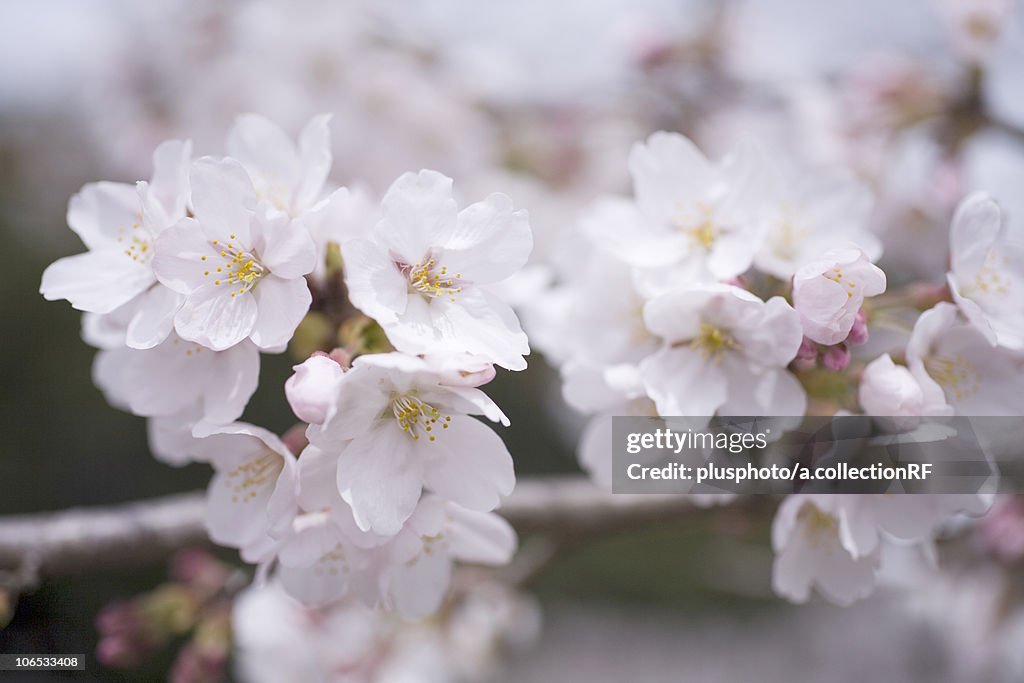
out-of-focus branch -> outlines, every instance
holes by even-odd
[[[42,578],[78,575],[105,569],[127,569],[161,561],[179,547],[209,542],[203,523],[204,495],[198,492],[107,507],[79,508],[62,511],[0,518],[0,589],[25,590],[35,586]],[[499,511],[522,534],[540,534],[553,538],[576,538],[681,518],[701,512],[687,496],[657,495],[611,495],[581,477],[523,479]]]

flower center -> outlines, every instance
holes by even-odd
[[[856,290],[857,285],[854,280],[848,279],[844,283],[843,281],[844,275],[841,269],[837,266],[828,271],[823,274],[825,278],[833,281],[841,285],[845,284],[848,289],[846,293],[847,297],[851,298]]]
[[[925,358],[924,364],[927,372],[933,379],[958,400],[963,400],[975,394],[980,387],[978,370],[974,364],[960,354],[952,356],[931,355]]]
[[[134,261],[144,264],[148,263],[152,257],[151,242],[149,234],[144,230],[139,231],[143,219],[140,211],[129,230],[123,227],[118,228],[117,242],[125,246],[124,255]]]
[[[820,546],[832,543],[838,534],[838,524],[835,517],[822,511],[812,503],[805,503],[801,508],[797,516],[797,520],[801,524],[805,537],[812,546]]]
[[[226,285],[236,290],[231,292],[232,297],[242,294],[253,289],[256,285],[269,271],[259,260],[257,256],[232,242],[221,244],[219,240],[212,240],[211,245],[216,249],[223,265],[211,265],[204,270],[204,277],[214,277],[214,286]],[[202,255],[200,260],[208,262],[208,256]],[[230,238],[235,240],[235,235],[231,234]],[[213,260],[216,264],[216,255]]]
[[[462,291],[462,287],[458,286],[462,274],[449,275],[446,265],[438,267],[435,259],[431,258],[424,262],[415,265],[401,267],[408,277],[410,292],[418,293],[432,298],[442,296],[448,296],[451,301],[455,301],[455,295]]]
[[[227,474],[229,485],[232,491],[232,501],[246,503],[252,501],[262,489],[274,484],[283,469],[284,463],[280,455],[272,451],[267,450],[235,467]]]
[[[712,206],[701,202],[698,207],[696,215],[689,211],[675,220],[675,228],[690,238],[692,247],[710,251],[715,244],[719,231],[712,215]]]
[[[689,342],[690,348],[699,350],[706,359],[713,360],[717,362],[726,351],[737,349],[739,345],[728,332],[717,326],[707,323],[701,323],[699,335]]]
[[[443,416],[436,408],[414,396],[408,395],[397,396],[392,401],[392,412],[402,430],[414,440],[419,440],[422,433],[426,434],[431,442],[437,439],[433,433],[436,424],[443,419],[441,425],[443,429],[448,429],[452,416]]]
[[[991,251],[976,276],[972,286],[964,288],[964,294],[972,294],[976,292],[982,294],[1007,294],[1009,290],[1010,279],[1003,276],[1002,269],[1005,264],[1005,259]]]

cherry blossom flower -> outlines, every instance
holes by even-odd
[[[1017,350],[1024,349],[1024,309],[1020,301],[1021,288],[1024,284],[1024,242],[1010,238],[1006,232],[999,205],[984,193],[974,193],[962,201],[953,218],[950,235],[951,271],[946,277],[954,298],[963,313],[985,336],[991,343]]]
[[[255,114],[246,114],[238,117],[228,134],[226,147],[228,156],[240,162],[250,177],[258,200],[267,202],[275,208],[296,218],[311,210],[319,202],[332,162],[328,124],[332,116],[324,113],[315,117],[301,130],[297,146],[281,128],[265,117]]]
[[[841,605],[848,605],[868,595],[874,589],[879,558],[877,551],[857,556],[844,547],[840,532],[840,519],[842,500],[846,496],[798,494],[787,497],[780,505],[772,525],[772,544],[776,554],[772,580],[774,591],[794,602],[806,602],[809,598],[812,587],[816,587],[829,600]]]
[[[755,268],[784,280],[791,278],[799,268],[830,249],[852,244],[863,250],[873,263],[882,252],[880,241],[868,229],[873,203],[870,191],[856,180],[836,173],[792,172],[786,173],[767,166],[758,172],[763,196],[759,215],[765,226],[765,243],[754,259]]]
[[[993,347],[983,333],[960,316],[955,305],[944,302],[921,314],[914,326],[906,351],[907,366],[924,391],[928,404],[939,404],[943,395],[958,415],[1024,415],[1024,398],[1019,390],[1019,377],[1024,367],[1024,354],[999,347]]]
[[[710,162],[689,139],[675,133],[657,132],[644,143],[635,144],[630,154],[629,167],[633,177],[635,201],[608,200],[598,203],[583,225],[585,233],[596,243],[634,266],[645,268],[679,267],[692,277],[719,280],[735,277],[747,270],[763,241],[763,229],[754,212],[757,208],[752,159],[758,152],[743,147],[719,163]]]
[[[507,369],[522,370],[527,366],[523,356],[529,353],[528,342],[512,309],[485,288],[507,278],[524,265],[533,245],[525,211],[513,211],[511,199],[498,193],[459,211],[452,195],[452,180],[432,170],[402,175],[391,185],[382,202],[382,217],[369,240],[358,239],[342,244],[350,299],[355,306],[379,322],[396,348],[407,353],[462,352],[485,356]]]
[[[639,364],[644,386],[663,416],[762,415],[793,416],[804,415],[807,397],[799,383],[785,368],[795,357],[802,341],[802,332],[798,314],[779,296],[764,302],[745,290],[729,285],[712,285],[700,288],[672,290],[649,301],[643,310],[647,328],[665,340],[662,348]]]
[[[793,279],[793,305],[799,313],[805,336],[820,344],[833,345],[844,341],[850,333],[865,298],[878,295],[885,291],[886,277],[883,271],[872,264],[865,253],[857,248],[832,249],[798,269]]]
[[[340,383],[344,375],[344,369],[337,361],[326,354],[317,353],[302,363],[293,367],[294,373],[285,383],[285,393],[292,410],[299,419],[311,424],[321,424],[326,420]]]
[[[167,339],[153,349],[141,350],[124,347],[99,351],[94,364],[93,379],[111,404],[137,415],[149,417],[169,417],[195,406],[198,417],[220,425],[239,418],[258,385],[260,362],[258,350],[251,342],[244,342],[223,351],[213,351],[193,342],[185,341],[172,332]]]
[[[125,343],[136,348],[149,348],[161,342],[170,331],[172,318],[181,303],[181,298],[158,284],[153,270],[154,240],[172,223],[185,216],[189,189],[187,168],[191,155],[191,142],[171,140],[161,144],[153,153],[153,175],[150,181],[134,184],[106,182],[88,183],[69,201],[67,223],[86,245],[88,252],[57,260],[44,271],[40,291],[47,300],[67,299],[75,309],[105,315],[123,307],[127,326]]]
[[[298,477],[295,457],[278,437],[264,429],[243,422],[221,426],[199,423],[192,432],[198,441],[194,446],[198,458],[213,465],[215,474],[208,488],[206,522],[212,540],[219,544],[240,549],[243,559],[256,562],[276,540],[290,530],[298,506]]]
[[[186,218],[162,233],[155,244],[154,270],[162,283],[187,297],[173,322],[179,336],[220,351],[249,338],[263,350],[281,350],[309,308],[311,296],[303,276],[314,268],[315,248],[306,230],[283,214],[268,211],[265,204],[257,205],[255,189],[247,173],[236,160],[204,158],[193,163],[191,177],[195,218]]]
[[[351,505],[359,529],[387,535],[397,533],[413,511],[424,487],[467,508],[485,511],[493,509],[515,486],[511,457],[497,433],[468,415],[481,415],[507,425],[509,420],[481,390],[459,384],[445,384],[451,374],[439,371],[422,359],[397,353],[360,356],[339,383],[336,399],[322,428],[309,429],[310,443],[337,458],[337,486],[344,500]]]

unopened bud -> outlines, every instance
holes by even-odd
[[[836,372],[839,372],[846,369],[849,364],[851,355],[848,347],[844,344],[840,344],[828,348],[822,356],[822,363],[826,369]]]
[[[846,341],[850,345],[861,345],[867,342],[869,338],[867,322],[867,316],[863,308],[858,311]]]

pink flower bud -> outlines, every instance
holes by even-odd
[[[329,407],[334,399],[338,384],[344,375],[344,370],[335,358],[322,353],[317,353],[293,368],[295,372],[285,383],[286,396],[296,416],[309,424],[321,424],[325,421]]]
[[[228,573],[226,567],[207,552],[199,548],[187,548],[177,552],[172,559],[169,572],[172,579],[179,582],[191,585],[196,585],[216,590],[222,586],[227,579]]]
[[[302,452],[308,444],[308,440],[306,436],[306,431],[307,425],[304,423],[298,423],[292,427],[281,437],[282,441],[291,453],[297,455]]]
[[[866,314],[862,308],[857,314],[848,336],[845,342],[850,345],[861,345],[867,342],[869,337]]]
[[[803,360],[816,360],[818,355],[818,348],[816,343],[812,340],[806,337],[804,337],[798,350],[796,357]]]
[[[838,372],[846,369],[849,364],[851,355],[848,347],[844,344],[840,344],[828,348],[822,356],[822,362],[825,367],[831,371]]]
[[[128,636],[111,636],[102,638],[97,646],[96,656],[100,663],[107,667],[122,668],[130,668],[140,665],[146,654],[146,648]]]

